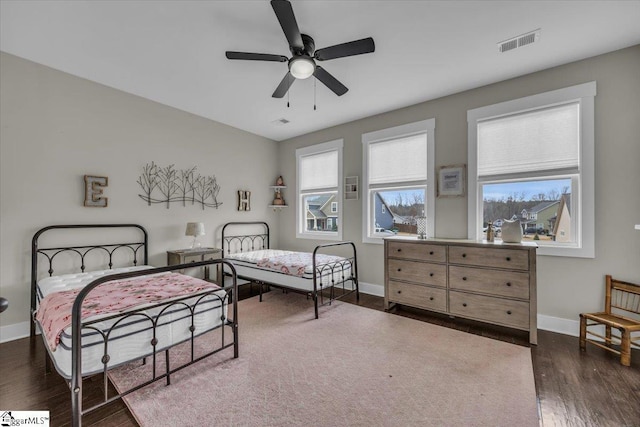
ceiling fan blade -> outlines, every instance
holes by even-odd
[[[274,92],[272,96],[272,97],[277,98],[282,98],[287,92],[292,84],[295,80],[295,76],[294,78],[288,71],[287,73],[282,80]]]
[[[337,95],[340,96],[346,93],[348,89],[334,77],[320,66],[316,66],[314,76],[319,80]]]
[[[290,2],[286,0],[272,0],[271,4],[289,44],[290,47],[295,48],[295,50],[303,50],[304,46],[299,28]]]
[[[375,51],[375,45],[373,39],[371,37],[354,41],[332,46],[326,48],[320,49],[315,52],[315,58],[321,61],[345,57],[363,54],[370,53]]]
[[[236,60],[251,60],[264,61],[285,62],[289,60],[286,56],[270,54],[254,53],[227,51],[225,56],[229,59]]]

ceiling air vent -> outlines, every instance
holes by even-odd
[[[539,29],[527,33],[498,43],[499,52],[503,53],[511,50],[531,44],[539,40],[541,30]]]
[[[271,123],[275,125],[280,126],[290,123],[290,121],[284,118],[280,118],[278,119],[271,122]]]

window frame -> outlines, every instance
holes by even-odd
[[[343,222],[341,205],[342,205],[343,157],[343,151],[344,143],[342,138],[335,140],[296,149],[296,170],[297,174],[296,185],[296,238],[305,239],[330,240],[342,240],[343,233],[342,226]],[[330,151],[336,151],[338,155],[338,174],[336,187],[331,187],[309,190],[301,190],[300,187],[302,173],[300,158]],[[306,214],[304,200],[305,196],[326,194],[329,193],[336,193],[335,201],[339,210],[330,213],[337,213],[337,221],[338,231],[308,231]]]
[[[538,255],[595,258],[595,170],[594,99],[597,92],[596,81],[590,82],[530,96],[469,110],[467,114],[468,130],[468,192],[468,239],[478,240],[482,238],[483,204],[483,195],[481,189],[482,184],[561,178],[570,178],[572,183],[571,203],[576,217],[572,228],[577,242],[569,244],[556,243],[549,245],[539,244]],[[479,182],[477,170],[477,125],[479,121],[565,104],[577,101],[579,105],[579,173],[553,174],[531,172],[528,178],[516,179],[498,179]]]
[[[423,188],[425,193],[425,215],[427,219],[427,237],[435,237],[435,189],[436,185],[435,172],[435,117],[424,120],[362,134],[363,154],[363,179],[362,232],[362,243],[384,244],[383,238],[389,236],[385,234],[376,234],[374,215],[375,204],[373,191]],[[376,143],[410,136],[421,133],[426,133],[427,139],[427,178],[425,182],[408,181],[404,183],[393,183],[370,185],[369,180],[369,145]]]

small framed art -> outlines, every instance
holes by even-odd
[[[462,164],[457,165],[441,166],[438,170],[438,176],[437,197],[460,197],[465,195],[466,183],[466,165]]]

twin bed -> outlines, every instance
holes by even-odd
[[[134,224],[55,225],[43,228],[34,235],[32,242],[31,292],[32,338],[38,330],[42,335],[47,354],[47,369],[51,360],[58,373],[68,381],[71,392],[73,426],[80,426],[84,415],[162,378],[170,385],[171,374],[218,352],[233,347],[233,357],[238,358],[238,316],[237,299],[238,277],[260,284],[260,301],[264,284],[303,293],[313,298],[316,318],[319,306],[354,292],[359,296],[355,245],[349,241],[316,246],[312,254],[269,249],[269,226],[263,222],[231,222],[222,228],[223,259],[157,268],[148,266],[148,234],[142,226]],[[151,377],[129,390],[109,395],[107,374],[110,369],[137,360],[146,363],[148,358],[152,364]],[[211,264],[224,270],[227,285],[222,287],[210,282],[171,272]],[[104,386],[102,402],[85,409],[82,396],[83,379],[101,373]],[[100,237],[117,235],[114,231],[125,230],[137,236],[132,240],[86,245],[86,231],[109,231]],[[191,356],[188,362],[176,367],[170,364],[170,348],[190,341]],[[69,232],[80,238],[81,244],[41,246],[39,241],[46,233],[69,243]],[[193,341],[200,336],[211,344],[205,354],[196,354]],[[79,272],[59,274],[57,261],[77,267]],[[157,363],[164,352],[164,367],[161,373]],[[103,267],[90,271],[84,271],[97,265]],[[127,266],[117,266],[124,260]]]
[[[34,236],[32,242],[31,308],[34,321],[31,331],[32,338],[37,329],[42,335],[47,353],[47,368],[51,360],[59,374],[67,380],[71,391],[72,419],[73,426],[80,426],[84,415],[151,383],[163,379],[169,384],[173,373],[220,351],[233,347],[233,357],[238,358],[237,303],[237,282],[233,265],[224,260],[218,260],[156,268],[147,265],[148,239],[146,230],[138,224],[98,224],[94,225],[59,225],[42,228]],[[143,379],[132,389],[109,395],[107,374],[110,369],[137,360],[147,363],[148,358],[151,364],[150,378]],[[224,287],[171,271],[219,263],[231,272],[231,285]],[[83,379],[100,373],[104,384],[102,401],[85,409],[82,395]],[[97,229],[109,229],[99,238],[110,243],[54,245],[43,247],[38,243],[46,234],[65,241],[84,241],[85,235]],[[170,348],[185,342],[192,343],[189,361],[178,366],[170,364]],[[114,242],[110,237],[123,229],[136,236],[126,243]],[[56,275],[58,264],[75,265],[80,271],[76,273]],[[193,341],[200,336],[208,342],[204,354],[196,352]],[[113,263],[126,260],[132,265],[117,268]],[[102,265],[102,269],[86,272],[87,267]],[[159,361],[164,352],[164,367],[161,373]]]
[[[223,225],[221,238],[223,257],[234,265],[237,277],[260,285],[260,301],[262,301],[263,284],[306,294],[314,300],[315,319],[319,318],[318,305],[330,304],[333,300],[342,298],[352,293],[359,299],[356,246],[351,242],[341,242],[317,245],[311,253],[270,249],[270,231],[267,222],[231,222]]]

